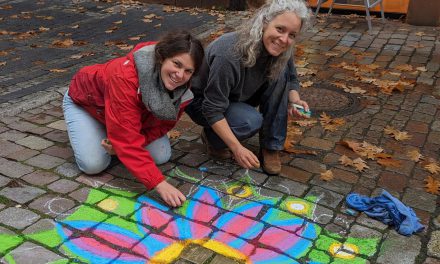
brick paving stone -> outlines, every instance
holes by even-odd
[[[36,210],[47,215],[51,217],[56,217],[60,215],[74,207],[75,205],[74,201],[71,200],[64,197],[61,197],[54,194],[48,194],[35,200],[29,204],[29,208]]]
[[[120,178],[114,178],[114,179],[104,184],[104,187],[109,187],[115,189],[120,189],[122,190],[140,194],[146,191],[146,187],[141,183],[136,181]]]
[[[229,258],[226,257],[222,255],[216,254],[214,258],[208,263],[211,264],[237,264],[237,261],[235,259]]]
[[[38,151],[26,148],[26,149],[21,150],[11,153],[10,154],[6,156],[6,158],[17,161],[23,161],[35,156],[39,154],[39,152]]]
[[[18,229],[22,229],[32,224],[40,219],[40,216],[29,210],[20,208],[10,207],[0,211],[0,222],[5,225],[11,227]]]
[[[0,176],[0,187],[6,186],[11,180],[10,178],[5,177],[1,175]]]
[[[13,178],[19,178],[24,175],[30,173],[35,169],[31,167],[17,162],[11,161],[1,158],[0,159],[0,173],[8,177]]]
[[[335,178],[340,180],[344,182],[353,184],[357,182],[359,178],[359,176],[354,173],[348,171],[344,169],[344,170],[336,168],[333,168],[332,171]]]
[[[432,131],[440,132],[440,120],[437,120],[433,122],[430,127]]]
[[[3,188],[0,192],[0,195],[6,197],[11,200],[21,204],[27,203],[29,201],[45,193],[45,191],[41,189],[35,187],[29,186],[21,186],[19,187],[7,187]]]
[[[70,163],[64,163],[56,168],[55,171],[57,173],[63,176],[70,178],[74,177],[80,174],[81,174],[81,172],[76,164]]]
[[[29,261],[32,260],[31,263],[35,264],[43,264],[51,262],[60,261],[64,260],[67,261],[67,259],[48,250],[43,247],[30,242],[26,242],[14,249],[9,253],[13,258],[16,263],[30,263]],[[0,262],[6,261],[6,258],[3,258]]]
[[[208,173],[213,174],[225,176],[230,176],[237,170],[241,168],[238,165],[225,161],[208,160],[208,161],[204,163],[199,167],[205,167],[208,171]],[[245,175],[244,170],[241,170],[242,174],[240,175]],[[254,172],[249,172],[253,174],[254,176]]]
[[[315,176],[310,183],[314,185],[317,185],[323,188],[328,189],[341,194],[348,194],[350,191],[352,187],[350,184],[343,182],[339,180],[325,181],[320,180],[319,177],[320,176]]]
[[[17,144],[27,147],[31,149],[38,150],[42,150],[54,145],[54,143],[44,139],[34,136],[29,136],[22,139],[16,141]]]
[[[9,125],[10,128],[21,131],[22,132],[28,132],[29,130],[37,128],[38,126],[34,124],[24,121],[18,121],[10,124]]]
[[[201,154],[195,154],[189,153],[178,160],[178,162],[191,167],[197,167],[201,165],[203,163],[209,160],[209,158],[207,155]]]
[[[42,153],[57,157],[64,159],[67,159],[73,156],[73,152],[71,148],[69,147],[63,147],[57,146],[55,145],[43,150]]]
[[[431,238],[428,243],[428,256],[433,257],[440,258],[440,231],[433,231],[431,235]]]
[[[306,183],[309,181],[312,176],[312,174],[303,170],[298,169],[290,166],[282,166],[282,169],[280,175],[282,176],[299,182]]]
[[[316,198],[316,203],[324,205],[329,207],[336,208],[340,203],[344,197],[344,196],[341,195],[331,191],[325,189],[318,186],[313,186],[310,190],[305,197],[306,200],[315,201]]]
[[[44,169],[51,169],[64,163],[66,161],[64,160],[59,158],[44,154],[39,155],[31,158],[24,162],[27,164]]]
[[[205,178],[206,175],[200,171],[194,168],[192,168],[185,166],[177,166],[176,169],[171,171],[173,173],[169,173],[170,176],[183,179],[189,180],[193,182],[198,182],[204,178]],[[184,175],[177,173],[177,169],[178,169],[178,171],[183,173]],[[185,176],[185,175],[191,177],[191,179],[187,179]]]
[[[44,113],[40,113],[40,114],[33,115],[33,116],[29,118],[25,118],[26,120],[31,122],[34,123],[42,125],[52,122],[56,119],[56,118],[50,115],[48,115]]]
[[[402,202],[411,207],[419,209],[433,213],[434,212],[436,208],[436,204],[437,196],[423,191],[411,189],[409,187],[405,192],[403,196]]]
[[[206,148],[203,144],[192,142],[187,141],[183,140],[179,140],[178,144],[174,145],[173,148],[174,148],[181,151],[194,154],[205,154],[206,152]]]
[[[36,170],[20,178],[31,184],[39,186],[44,186],[58,179],[60,177],[59,176],[50,172]]]
[[[269,179],[263,186],[267,187],[271,189],[279,191],[285,193],[289,195],[293,195],[298,197],[302,197],[302,196],[309,187],[307,185],[303,184],[281,177],[275,176],[270,176]]]
[[[47,125],[47,127],[48,127],[64,131],[67,131],[67,128],[64,120],[59,120],[57,121],[56,121]]]
[[[61,193],[63,194],[68,193],[76,189],[79,185],[78,183],[65,179],[61,179],[59,180],[48,185],[48,186],[46,187],[55,192]]]
[[[330,150],[334,147],[334,143],[330,141],[318,138],[308,137],[301,140],[300,145],[316,149],[325,150]]]
[[[41,219],[37,222],[25,229],[22,233],[27,235],[30,234],[38,233],[38,232],[50,230],[54,228],[56,223],[55,221],[51,219],[45,218],[46,219]]]
[[[15,130],[9,130],[0,134],[0,139],[5,141],[8,140],[14,142],[18,140],[26,137],[27,135],[28,134]]]
[[[250,170],[249,170],[246,175],[246,169],[241,169],[237,171],[232,175],[233,180],[234,179],[241,180],[241,181],[246,182],[251,181],[249,182],[256,185],[260,185],[269,178],[268,175],[258,171]],[[226,175],[220,174],[215,171],[215,174],[223,175],[224,176],[228,176]],[[250,179],[247,177],[246,176],[250,176]]]
[[[111,175],[107,173],[104,172],[96,175],[80,175],[79,177],[75,178],[76,181],[90,186],[94,188],[96,188],[100,187],[106,183],[114,179],[115,178]]]
[[[51,141],[55,141],[61,143],[65,143],[69,141],[69,139],[66,131],[54,130],[53,131],[44,135],[44,137],[50,140]]]
[[[385,189],[390,189],[398,192],[402,192],[407,185],[407,180],[405,176],[405,175],[395,173],[387,172],[382,172],[379,179],[378,183],[377,183],[379,187],[383,187]]]
[[[394,263],[397,259],[399,262],[399,264],[411,264],[415,263],[415,260],[420,251],[421,245],[420,238],[417,236],[406,237],[399,234],[394,231],[390,231],[388,235],[382,244],[380,248],[379,255],[376,262],[379,264],[385,264]]]
[[[289,164],[293,166],[312,173],[320,173],[326,170],[326,166],[323,164],[316,161],[299,158],[296,158]]]
[[[192,263],[198,264],[202,264],[204,263],[214,255],[214,251],[208,249],[198,245],[194,244],[190,244],[190,245],[186,247],[180,255],[180,258],[190,261]]]
[[[422,263],[424,264],[438,264],[440,261],[439,259],[436,259],[428,257],[429,258],[426,258],[425,262]]]
[[[11,154],[25,149],[25,148],[21,146],[4,140],[0,140],[0,156],[5,157]]]
[[[332,210],[320,205],[316,205],[316,207],[314,211],[314,216],[304,216],[307,218],[315,222],[321,224],[325,224],[323,225],[330,223],[334,215],[334,214],[333,210]]]

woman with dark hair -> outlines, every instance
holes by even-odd
[[[204,127],[201,137],[207,147],[208,154],[219,159],[233,157],[243,168],[250,168],[259,167],[261,161],[239,142],[260,132],[260,156],[263,170],[269,174],[278,174],[281,170],[281,165],[279,153],[283,148],[286,137],[288,113],[305,116],[293,105],[300,105],[306,111],[310,110],[307,103],[301,99],[298,92],[299,84],[293,61],[293,51],[295,41],[301,30],[306,28],[310,18],[310,10],[302,0],[273,0],[266,3],[236,32],[225,34],[216,40],[207,47],[205,59],[198,77],[192,81],[192,87],[195,97],[191,104],[187,107],[186,112],[195,122]],[[260,113],[254,108],[258,105]]]
[[[166,203],[171,206],[180,206],[186,199],[182,193],[166,181],[162,173],[156,165],[165,163],[171,158],[171,148],[167,134],[174,126],[193,96],[189,88],[189,81],[199,69],[204,57],[203,45],[187,31],[169,33],[158,42],[147,42],[138,44],[127,56],[114,59],[102,64],[98,64],[82,68],[73,78],[63,101],[64,114],[70,141],[79,169],[87,174],[96,174],[106,169],[110,163],[112,154],[116,154],[119,159],[135,177],[149,189],[155,189]]]

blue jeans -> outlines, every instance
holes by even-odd
[[[259,131],[260,135],[260,147],[272,150],[283,150],[287,132],[288,106],[288,91],[285,78],[280,78],[280,80],[267,84],[256,92],[250,99],[245,102],[230,102],[229,106],[224,113],[225,118],[234,134],[239,141],[252,137]],[[214,148],[219,149],[228,147],[223,141],[213,130],[209,125],[202,113],[202,105],[204,98],[196,96],[189,106],[185,110],[194,122],[203,127],[208,140]],[[259,106],[260,113],[257,111],[256,106]]]
[[[111,161],[111,157],[101,145],[101,141],[107,137],[106,133],[106,129],[104,125],[95,119],[84,109],[80,106],[74,103],[66,91],[63,100],[63,108],[65,120],[70,141],[74,154],[76,162],[80,170],[87,174],[96,174],[101,172],[107,168]],[[168,138],[166,135],[152,142],[145,147],[149,152],[156,164],[162,164],[167,162],[171,156],[171,146]]]

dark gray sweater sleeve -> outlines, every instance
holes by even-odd
[[[240,65],[238,61],[236,62],[231,60],[225,56],[221,55],[213,55],[208,58],[209,72],[206,87],[204,91],[204,100],[202,106],[202,112],[207,121],[210,126],[224,118],[224,114],[229,105],[229,96],[231,91],[237,84],[239,80],[240,70]]]
[[[286,67],[285,68],[285,74],[287,81],[288,90],[299,90],[300,86],[297,73],[296,68],[293,61],[293,58],[290,58],[288,62]]]

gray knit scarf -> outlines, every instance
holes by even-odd
[[[181,98],[187,89],[187,85],[183,85],[170,92],[164,86],[160,76],[160,69],[156,69],[155,60],[155,45],[149,45],[151,46],[146,46],[134,52],[134,58],[139,80],[139,89],[141,93],[143,103],[156,118],[163,120],[176,120],[179,112],[179,107],[181,102]]]

